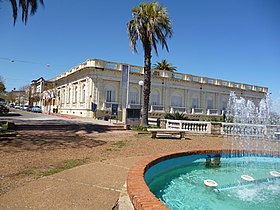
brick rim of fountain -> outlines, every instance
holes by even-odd
[[[144,179],[145,172],[150,168],[160,162],[166,160],[178,157],[194,155],[201,154],[230,154],[234,151],[234,154],[244,154],[245,151],[247,155],[248,154],[255,154],[260,153],[264,154],[264,151],[254,150],[246,151],[239,149],[232,150],[230,149],[199,149],[195,150],[185,150],[183,151],[157,154],[146,158],[139,161],[130,169],[128,173],[127,184],[127,191],[130,199],[133,205],[136,210],[150,210],[154,209],[159,210],[168,210],[169,208],[162,203],[149,189]],[[272,155],[280,156],[280,151],[273,151],[269,153]]]

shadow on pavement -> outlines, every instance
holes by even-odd
[[[1,115],[0,114],[0,119],[3,119],[1,118],[6,119],[9,117],[23,116],[21,114],[17,113],[7,113],[9,114]]]
[[[66,131],[70,133],[75,133],[79,131],[84,131],[89,134],[89,133],[98,132],[104,132],[113,130],[117,127],[115,126],[105,125],[85,123],[77,123],[64,121],[62,122],[58,120],[51,120],[33,121],[31,120],[27,122],[17,123],[16,126],[16,130],[19,131],[27,130],[48,131],[52,131],[50,130],[59,131]]]
[[[112,130],[112,126],[102,125],[98,125],[82,123],[76,123],[63,121],[53,120],[46,121],[46,120],[40,121],[29,121],[22,123],[16,125],[17,136],[13,138],[0,138],[0,151],[11,152],[17,152],[26,150],[30,151],[37,150],[53,150],[57,149],[78,148],[84,147],[87,148],[91,148],[99,146],[106,144],[106,141],[98,140],[91,136],[87,135],[96,132],[106,132]]]
[[[68,135],[58,134],[54,135],[48,134],[22,134],[12,139],[0,139],[0,151],[8,152],[10,153],[24,151],[44,150],[44,151],[60,149],[67,149],[72,148],[72,149],[85,147],[87,148],[91,148],[103,145],[107,143],[105,141],[97,140],[90,138],[82,136],[74,135]]]

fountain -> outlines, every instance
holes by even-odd
[[[266,95],[257,105],[253,102],[242,97],[238,98],[235,93],[231,93],[229,99],[226,117],[227,122],[223,123],[223,133],[226,137],[224,143],[224,149],[220,149],[198,150],[166,155],[152,159],[147,165],[143,166],[143,170],[145,181],[148,186],[150,191],[163,203],[170,209],[240,209],[279,209],[280,203],[280,168],[279,145],[274,133],[279,132],[280,127],[276,125],[272,125],[271,104],[270,96]],[[160,204],[155,202],[155,206]],[[146,195],[144,199],[147,200]]]

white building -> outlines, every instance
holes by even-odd
[[[126,90],[127,86],[123,86],[122,81],[122,69],[125,64],[95,59],[90,59],[58,76],[54,80],[56,87],[56,104],[59,113],[88,117],[93,117],[92,106],[93,103],[97,105],[96,117],[103,117],[111,114],[112,105],[118,106],[119,116],[121,118],[122,108],[140,108],[140,99],[142,88],[138,83],[143,79],[144,67],[130,65],[128,88],[128,93]],[[234,91],[238,95],[257,103],[267,94],[269,88],[218,79],[217,79],[159,70],[152,70],[151,86],[150,105],[149,109],[151,117],[155,116],[159,117],[166,112],[173,112],[178,111],[190,115],[200,116],[203,115],[220,115],[226,109],[230,91]]]

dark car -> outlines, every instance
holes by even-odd
[[[8,114],[9,110],[10,109],[3,105],[0,105],[0,115],[7,114]]]
[[[30,112],[31,112],[33,107],[32,106],[28,106],[26,110]]]

